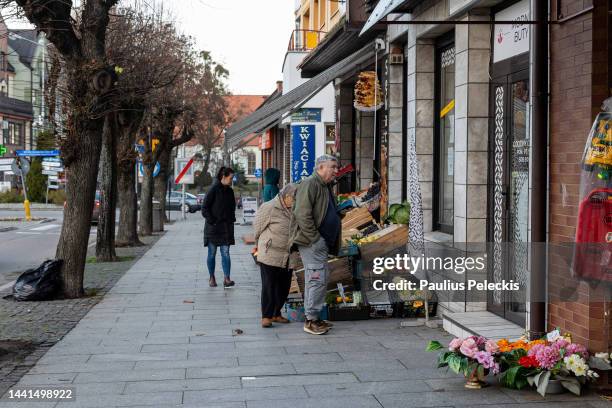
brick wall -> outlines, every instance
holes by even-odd
[[[593,30],[594,16],[601,15],[601,7],[607,10],[606,3],[595,3],[595,11],[586,13],[559,24],[551,25],[551,68],[550,72],[551,88],[550,121],[550,204],[549,239],[554,243],[574,241],[579,199],[580,181],[580,163],[590,127],[602,101],[608,94],[608,79],[609,71],[607,41],[608,35],[608,24],[596,24],[597,30]],[[609,320],[604,319],[605,304],[598,301],[603,297],[585,283],[578,284],[571,302],[561,288],[571,286],[572,280],[566,263],[550,257],[549,262],[549,328],[559,327],[572,334],[573,340],[587,345],[591,351],[609,350],[612,333]],[[593,5],[593,0],[561,0],[561,17],[568,17]],[[555,2],[551,2],[553,16],[556,15]]]

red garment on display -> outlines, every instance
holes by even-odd
[[[590,192],[580,203],[576,231],[576,246],[574,254],[573,271],[578,277],[595,280],[612,282],[612,188],[597,188]]]

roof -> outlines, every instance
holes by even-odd
[[[228,127],[252,113],[266,101],[267,96],[263,95],[226,95],[224,98],[228,104],[228,108],[229,116],[234,119],[227,125]],[[199,144],[195,138],[185,144],[189,146],[194,146]],[[218,146],[222,146],[223,142],[222,137],[219,141]]]
[[[34,58],[37,46],[37,31],[33,29],[11,29],[8,31],[28,40],[28,41],[18,37],[12,36],[9,34],[8,41],[9,46],[19,55],[19,59],[25,66],[31,67],[31,64]]]
[[[9,115],[14,115],[21,116],[27,118],[31,118],[33,114],[32,105],[33,104],[13,98],[0,95],[0,115],[4,114]]]

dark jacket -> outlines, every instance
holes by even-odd
[[[235,245],[234,235],[235,209],[236,204],[233,189],[229,186],[225,186],[216,180],[207,193],[202,208],[202,216],[206,219],[204,231],[204,246],[208,246],[209,243],[219,246],[224,245]]]
[[[295,245],[300,246],[310,246],[319,240],[320,236],[319,229],[325,217],[329,203],[330,186],[325,184],[316,171],[312,175],[301,181],[298,185],[295,201],[293,207],[294,221],[291,225],[290,240],[291,246]],[[336,254],[340,246],[340,238],[341,234],[338,232],[338,239],[334,248],[330,250],[330,254]]]
[[[263,192],[263,201],[267,202],[271,200],[278,194],[279,190],[278,186],[280,179],[280,171],[275,168],[269,168],[265,171],[264,178],[265,182]]]

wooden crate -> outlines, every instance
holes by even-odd
[[[346,213],[342,220],[342,230],[358,229],[360,227],[370,222],[373,222],[374,220],[366,207],[360,207],[352,210]]]
[[[296,274],[294,271],[292,274],[291,284],[289,292],[291,294],[300,294],[304,291],[301,290],[297,280]]]
[[[375,241],[362,244],[360,250],[362,260],[367,261],[379,256],[383,256],[394,250],[406,245],[409,241],[408,232],[408,228],[406,225],[392,224],[392,225],[382,230],[373,233],[368,236],[378,236]]]
[[[332,289],[336,288],[336,284],[340,283],[348,285],[353,283],[353,278],[351,266],[348,257],[344,257],[342,258],[334,258],[329,260],[328,263],[330,274],[328,281],[328,289]],[[296,271],[295,274],[300,292],[304,293],[304,268]]]

